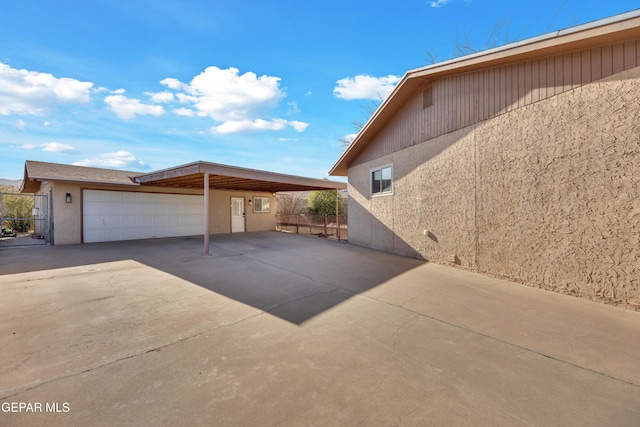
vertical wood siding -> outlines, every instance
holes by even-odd
[[[433,83],[433,106],[422,109],[422,93],[416,93],[367,147],[355,161],[353,165],[372,160],[419,143],[547,98],[640,65],[640,39],[627,42],[542,58],[444,78]]]

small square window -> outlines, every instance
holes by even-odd
[[[428,107],[432,105],[433,103],[433,87],[431,86],[423,90],[423,109]]]
[[[254,197],[253,202],[253,211],[257,213],[269,213],[270,211],[270,198],[266,197]]]
[[[392,194],[393,190],[393,180],[392,167],[393,166],[389,165],[371,170],[371,194],[373,195]]]

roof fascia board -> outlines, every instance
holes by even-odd
[[[257,170],[217,164],[211,163],[201,163],[202,172],[208,172],[213,175],[227,176],[245,179],[306,186],[320,187],[329,189],[346,188],[346,183],[297,176]]]
[[[346,188],[346,183],[282,174],[271,172],[225,165],[207,162],[199,161],[198,162],[137,176],[135,181],[141,183],[151,184],[155,181],[174,178],[178,178],[191,175],[208,173],[211,175],[224,176],[261,181],[290,184],[294,185],[316,187],[330,189],[341,189]]]
[[[599,44],[597,40],[602,39],[603,44],[626,40],[633,35],[626,32],[635,30],[635,36],[640,36],[640,10],[616,17],[627,16],[625,20],[611,18],[543,35],[454,59],[437,64],[408,71],[409,79],[421,77],[439,77],[448,72],[457,74],[465,72],[471,67],[479,65],[483,68],[494,66],[496,61],[501,61],[511,63],[518,60],[519,56],[536,57],[548,56],[555,51],[566,51],[568,46],[572,51],[573,45],[586,46]]]
[[[164,169],[146,174],[138,175],[134,177],[135,182],[140,183],[147,183],[164,179],[177,178],[185,176],[203,173],[200,169],[200,162],[195,162],[171,168]]]

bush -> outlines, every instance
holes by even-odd
[[[336,198],[337,190],[326,190],[324,191],[316,191],[312,192],[308,200],[309,210],[310,213],[318,215],[336,215]],[[341,196],[338,201],[338,207],[339,213],[343,213],[343,201]]]
[[[34,205],[34,199],[32,195],[9,194],[0,194],[0,215],[3,219],[2,227],[7,227],[12,228],[16,231],[21,232],[27,232],[32,228],[33,222],[32,212]],[[0,192],[4,191],[9,192],[17,192],[15,188],[11,187],[7,188],[0,188]]]

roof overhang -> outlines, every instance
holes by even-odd
[[[24,172],[22,184],[20,190],[21,193],[35,193],[39,191],[43,182],[62,182],[80,184],[98,184],[128,186],[139,186],[132,179],[138,172],[104,169],[36,161],[26,160],[24,168]]]
[[[435,80],[450,76],[553,55],[573,51],[631,40],[640,37],[640,9],[609,18],[551,33],[432,65],[408,71],[396,86],[392,92],[379,107],[344,152],[329,172],[330,176],[346,176],[350,165],[367,145],[416,92],[427,86]]]
[[[323,180],[231,166],[207,162],[197,162],[136,176],[135,181],[142,185],[185,188],[196,188],[200,189],[204,187],[204,174],[209,173],[209,187],[213,189],[220,189],[238,191],[257,191],[274,193],[282,191],[300,191],[338,189],[345,189],[347,184],[342,182]]]

